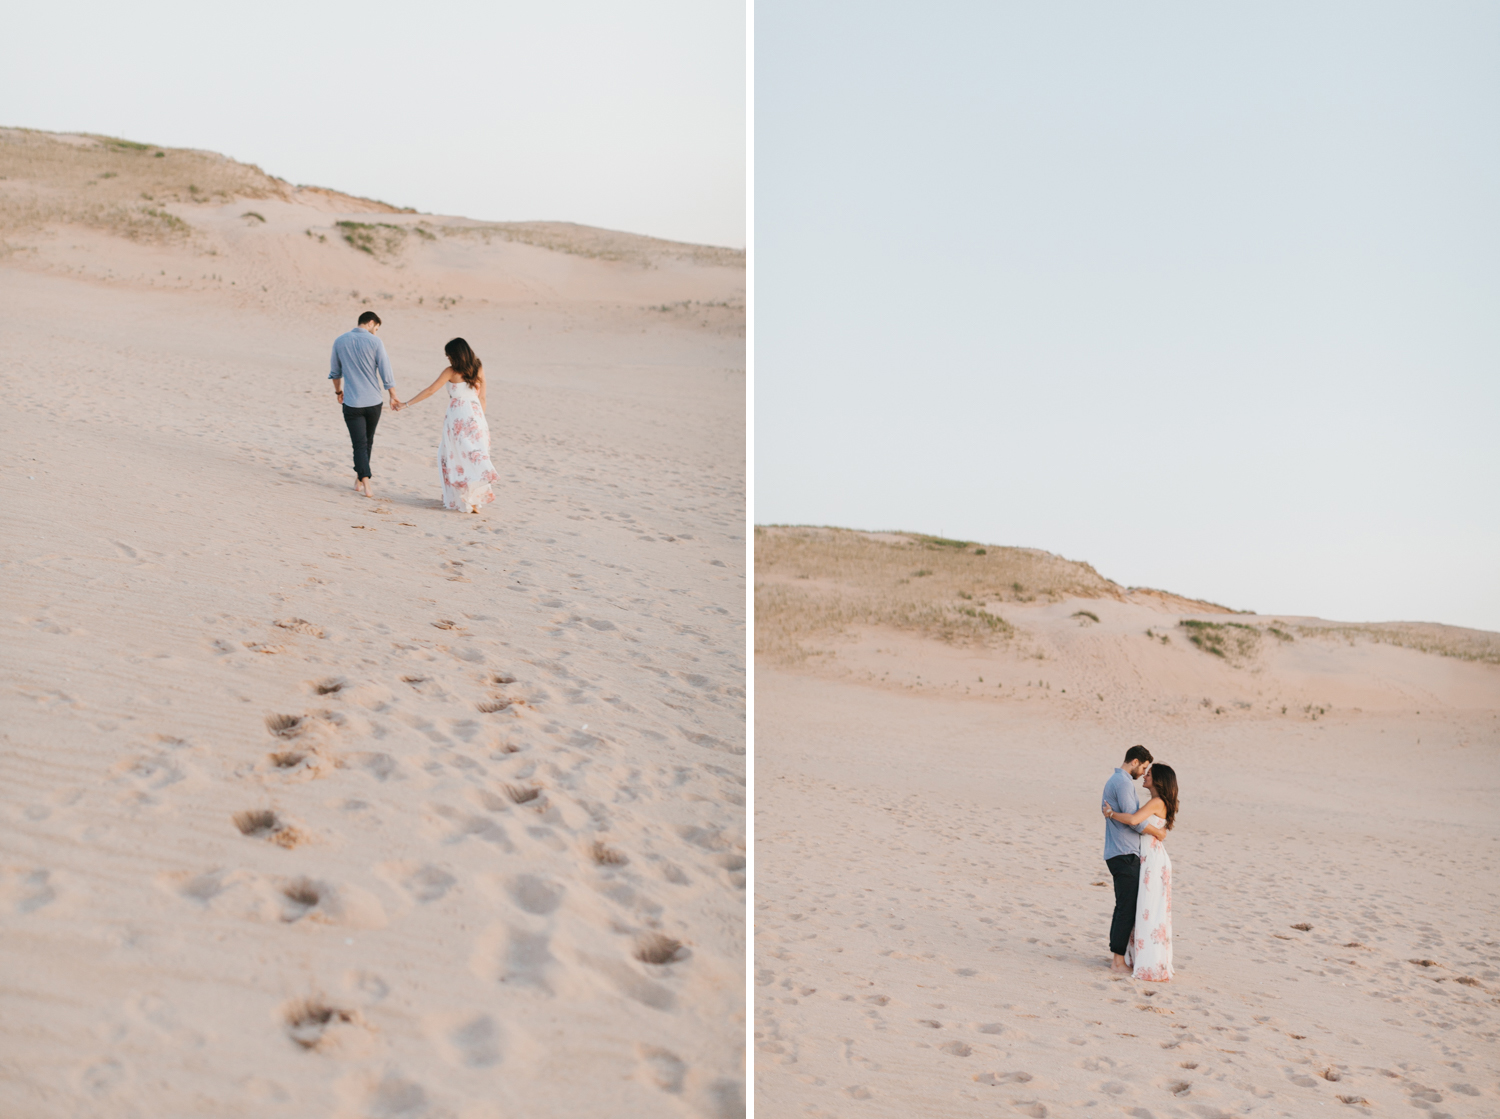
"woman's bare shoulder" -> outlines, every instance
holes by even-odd
[[[442,376],[448,381],[461,381],[463,376],[450,366],[443,370]]]

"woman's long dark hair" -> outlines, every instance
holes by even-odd
[[[1150,770],[1154,793],[1163,800],[1166,812],[1165,823],[1166,830],[1171,830],[1178,810],[1178,785],[1175,771],[1169,766],[1161,764],[1153,764]]]
[[[462,338],[454,338],[445,345],[445,353],[453,369],[461,375],[466,383],[471,386],[475,385],[482,371],[482,364],[467,342]]]

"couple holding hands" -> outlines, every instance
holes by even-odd
[[[489,458],[489,432],[485,414],[486,386],[482,364],[464,338],[453,338],[444,348],[449,363],[431,385],[403,405],[396,396],[390,361],[382,341],[377,336],[382,321],[374,311],[361,313],[356,327],[334,340],[330,374],[351,440],[357,491],[372,498],[370,455],[382,408],[382,390],[389,391],[392,410],[398,412],[431,397],[443,384],[448,388],[448,404],[438,450],[444,508],[478,514],[480,506],[494,501],[492,485],[498,478]]]

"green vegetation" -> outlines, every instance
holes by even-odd
[[[913,577],[923,577],[930,576],[934,573],[930,569],[922,568],[913,573]]]
[[[1232,622],[1217,623],[1185,618],[1177,624],[1187,631],[1189,642],[1208,653],[1230,661],[1242,660],[1253,655],[1258,646],[1261,631],[1255,626]]]
[[[965,550],[972,546],[972,542],[956,540],[932,536],[920,536],[916,538],[926,546],[936,548],[949,548]]]
[[[98,136],[97,139],[106,147],[123,152],[148,151],[152,149],[153,145],[144,144],[114,137]]]
[[[252,211],[247,211],[241,215],[242,218],[253,219],[261,223],[266,223],[266,218],[258,212]]]
[[[982,548],[976,548],[974,554],[978,556],[982,556],[987,554],[987,549],[980,547]]]
[[[397,255],[403,247],[407,231],[405,227],[388,223],[361,223],[350,221],[339,221],[334,224],[340,231],[346,243],[357,250],[381,260]]]
[[[1085,610],[1080,610],[1075,612],[1070,616],[1073,618],[1084,618],[1096,623],[1100,621],[1099,617],[1091,611]]]

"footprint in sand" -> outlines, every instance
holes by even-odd
[[[488,1068],[500,1063],[502,1054],[501,1031],[494,1018],[486,1014],[468,1014],[464,1015],[441,1015],[429,1019],[428,1030],[443,1058],[452,1065],[470,1068]]]
[[[561,885],[533,875],[522,875],[512,880],[507,887],[507,892],[519,908],[535,915],[544,916],[553,913],[561,903],[565,890]]]
[[[363,771],[380,782],[385,782],[394,776],[400,778],[398,763],[391,755],[378,752],[357,752],[343,756],[337,764],[342,768],[355,768]]]
[[[414,901],[425,904],[441,900],[457,883],[457,878],[436,865],[410,862],[384,863],[377,870],[381,876],[396,885]]]
[[[51,873],[48,869],[7,867],[0,869],[0,907],[18,914],[32,913],[54,901],[57,894],[51,879]]]
[[[232,819],[241,834],[249,838],[264,839],[284,848],[290,849],[304,844],[308,838],[304,832],[284,821],[273,810],[249,810],[235,814]]]
[[[339,1053],[352,1056],[368,1052],[372,1039],[359,1011],[334,1005],[319,996],[294,1000],[283,1008],[283,1019],[287,1037],[301,1048],[323,1053]]]
[[[277,627],[300,634],[321,638],[326,636],[323,628],[303,619],[294,617],[278,620],[274,623]]]
[[[119,1060],[105,1059],[86,1066],[79,1074],[79,1085],[88,1095],[98,1098],[104,1098],[109,1096],[128,1079],[128,1070]]]
[[[552,994],[547,972],[557,962],[551,951],[551,933],[537,932],[511,926],[501,926],[490,930],[477,940],[470,967],[481,978],[519,987],[532,987],[548,994]]]
[[[431,1101],[422,1085],[392,1070],[380,1075],[364,1071],[338,1084],[339,1094],[346,1099],[349,1113],[373,1119],[415,1119],[431,1115]]]
[[[639,1059],[638,1074],[645,1083],[668,1093],[677,1094],[682,1091],[687,1066],[676,1054],[669,1050],[658,1046],[638,1044],[636,1050]]]

